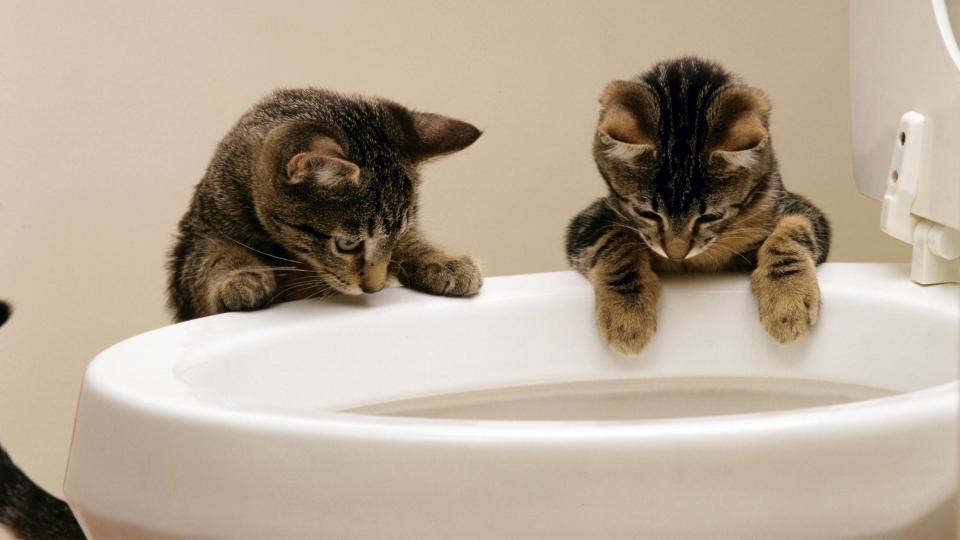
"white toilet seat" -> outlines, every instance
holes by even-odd
[[[904,265],[826,264],[819,273],[824,303],[821,322],[805,341],[784,349],[763,333],[745,275],[666,279],[657,337],[637,359],[621,359],[608,353],[593,330],[590,285],[569,272],[491,279],[473,300],[437,299],[403,290],[335,303],[294,303],[263,312],[216,316],[161,329],[113,346],[91,364],[81,399],[65,494],[90,530],[103,530],[135,515],[138,530],[169,536],[256,537],[552,538],[635,537],[637,530],[654,537],[738,537],[795,531],[804,537],[870,533],[901,525],[937,506],[953,494],[956,463],[958,320],[957,286],[926,288],[908,282]],[[778,412],[646,421],[550,422],[485,421],[371,416],[337,411],[378,402],[470,389],[589,379],[743,375],[829,380],[891,389],[903,393],[870,401]],[[699,519],[687,522],[681,516],[696,507]],[[282,490],[277,501],[258,493]],[[703,329],[694,341],[690,329]]]

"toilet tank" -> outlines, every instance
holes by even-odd
[[[910,206],[910,214],[960,231],[960,56],[949,14],[960,18],[960,0],[851,0],[849,37],[851,124],[854,175],[858,190],[871,198],[882,200],[887,190],[897,179],[892,160],[903,131],[901,120],[904,114],[912,111],[922,115],[922,148],[916,180],[916,194]]]

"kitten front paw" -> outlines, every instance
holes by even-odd
[[[482,275],[478,266],[469,255],[428,262],[417,269],[417,274],[411,281],[410,285],[414,288],[428,293],[445,296],[463,297],[475,295],[482,285]]]
[[[752,290],[757,299],[760,319],[768,334],[782,344],[790,344],[807,335],[818,318],[820,303],[820,294],[814,263],[809,259],[797,261],[795,257],[792,263],[787,264],[784,260],[769,260],[761,264],[752,274]]]
[[[236,270],[226,275],[212,287],[212,299],[211,303],[214,307],[214,312],[219,313],[231,311],[244,311],[260,309],[269,305],[276,288],[276,281],[272,271],[268,270]]]
[[[602,338],[612,351],[622,356],[635,356],[649,343],[656,331],[656,316],[655,305],[649,305],[638,298],[631,298],[622,296],[615,293],[610,293],[597,296],[596,315],[598,329]]]

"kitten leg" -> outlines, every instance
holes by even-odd
[[[477,293],[482,284],[482,276],[478,266],[471,257],[464,255],[450,255],[427,241],[417,229],[411,229],[402,236],[394,250],[391,265],[391,271],[401,283],[409,288],[436,295],[451,296],[471,296]]]
[[[656,330],[656,310],[660,292],[660,281],[651,268],[648,250],[638,245],[639,241],[634,235],[622,230],[604,235],[585,254],[587,267],[582,270],[594,286],[595,294],[595,314],[600,335],[612,350],[621,355],[629,356],[638,354],[652,338]]]
[[[656,309],[660,292],[660,281],[651,267],[651,254],[631,227],[622,224],[606,199],[598,199],[574,218],[568,227],[566,241],[567,257],[571,266],[589,279],[595,290],[595,314],[600,335],[612,350],[624,356],[638,354],[656,332]]]
[[[814,265],[823,260],[826,254],[818,234],[818,224],[806,214],[788,214],[782,217],[758,251],[757,267],[752,274],[752,290],[757,299],[760,318],[767,332],[780,343],[789,344],[805,336],[818,319],[820,304],[820,292]]]
[[[241,311],[259,309],[267,306],[274,294],[277,284],[274,272],[268,268],[270,266],[249,250],[232,242],[210,239],[198,243],[187,259],[182,277],[188,290],[189,299],[195,313],[192,318],[230,311]]]

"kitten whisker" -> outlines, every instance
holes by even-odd
[[[640,230],[636,228],[631,227],[627,225],[621,224],[615,224],[611,226],[613,227],[617,227],[622,228],[635,233],[642,236],[642,234]]]
[[[609,199],[604,201],[607,207],[622,219],[629,223],[631,220],[626,216],[614,205],[613,205]]]
[[[265,256],[292,263],[298,265],[302,266],[302,262],[278,256],[268,253],[264,252],[237,240],[221,232],[222,237],[233,242],[238,245]],[[213,238],[212,236],[206,235],[209,238]]]
[[[409,274],[405,268],[400,264],[396,264],[395,267],[397,269],[403,274],[403,280],[401,280],[407,283],[409,283]],[[399,275],[398,278],[399,280]]]
[[[319,295],[319,300],[323,300],[332,295],[334,291],[330,289],[318,288],[318,290],[303,300],[308,300],[313,299]]]
[[[704,252],[708,251],[714,247],[721,248],[725,250],[730,253],[739,257],[749,264],[752,264],[752,261],[750,260],[741,253],[728,247],[718,243],[719,242],[713,242]]]
[[[306,281],[298,281],[284,288],[276,293],[271,299],[272,301],[281,296],[282,294],[310,288],[321,285],[329,287],[326,281],[318,278],[318,279]]]
[[[303,272],[304,273],[315,273],[315,270],[311,269],[306,269],[290,267],[283,267],[263,266],[261,267],[244,267],[243,270],[246,271],[262,271],[266,270],[275,271]]]

